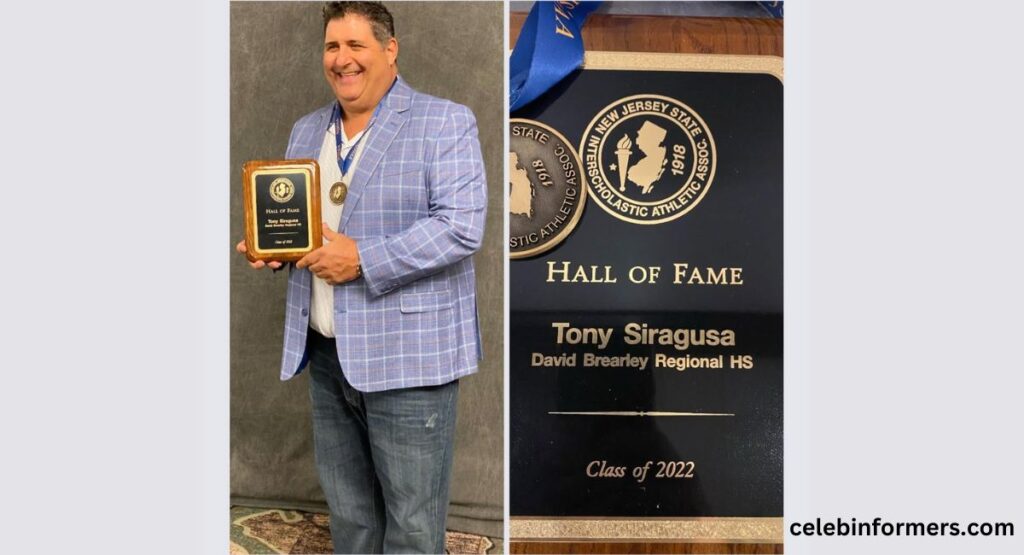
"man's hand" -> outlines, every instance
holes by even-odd
[[[297,262],[297,268],[309,268],[311,272],[331,285],[335,285],[354,280],[360,276],[360,263],[355,241],[347,236],[333,231],[324,223],[323,228],[324,245],[308,254]]]
[[[268,267],[274,270],[280,269],[282,266],[282,262],[274,261],[265,262],[261,260],[253,262],[249,261],[250,266],[255,269],[261,269],[265,267]],[[247,247],[244,239],[236,245],[236,251],[244,255],[247,253]]]

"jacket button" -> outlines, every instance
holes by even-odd
[[[300,312],[302,316],[308,316],[309,312],[308,309],[304,308],[303,307]]]

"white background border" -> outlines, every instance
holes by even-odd
[[[1024,422],[1021,344],[1024,274],[1020,134],[1024,127],[1019,40],[1024,8],[1009,2],[786,2],[786,522],[838,517],[898,521],[1013,521],[1019,530],[1014,538],[840,538],[786,540],[786,553],[1020,552],[1024,523],[1019,422]],[[178,3],[100,2],[15,3],[4,8],[0,58],[5,69],[0,136],[5,161],[2,234],[7,248],[2,293],[0,420],[3,427],[2,516],[5,549],[16,552],[95,551],[138,553],[225,552],[228,540],[228,260],[233,254],[224,181],[232,178],[228,165],[228,4],[196,0]]]

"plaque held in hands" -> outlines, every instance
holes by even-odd
[[[248,161],[243,166],[243,198],[245,221],[246,256],[251,261],[297,261],[322,244],[319,169],[317,162],[311,159],[290,160]]]

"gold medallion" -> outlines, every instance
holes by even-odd
[[[509,217],[510,221],[509,250],[511,259],[525,258],[546,252],[565,240],[579,222],[586,200],[586,188],[581,178],[585,173],[578,155],[566,138],[556,130],[540,122],[526,119],[511,119],[509,146]]]
[[[286,177],[281,177],[276,179],[271,183],[269,191],[272,199],[279,203],[285,203],[292,199],[296,190],[293,182]]]
[[[693,109],[676,99],[654,94],[642,94],[623,98],[607,106],[595,116],[586,130],[580,143],[580,155],[588,162],[587,171],[590,196],[603,209],[616,218],[636,224],[651,225],[676,220],[694,209],[706,195],[715,176],[717,161],[716,146],[708,125]]]
[[[329,192],[329,196],[332,203],[336,205],[340,205],[343,204],[347,195],[347,185],[343,182],[340,181],[333,184]]]

